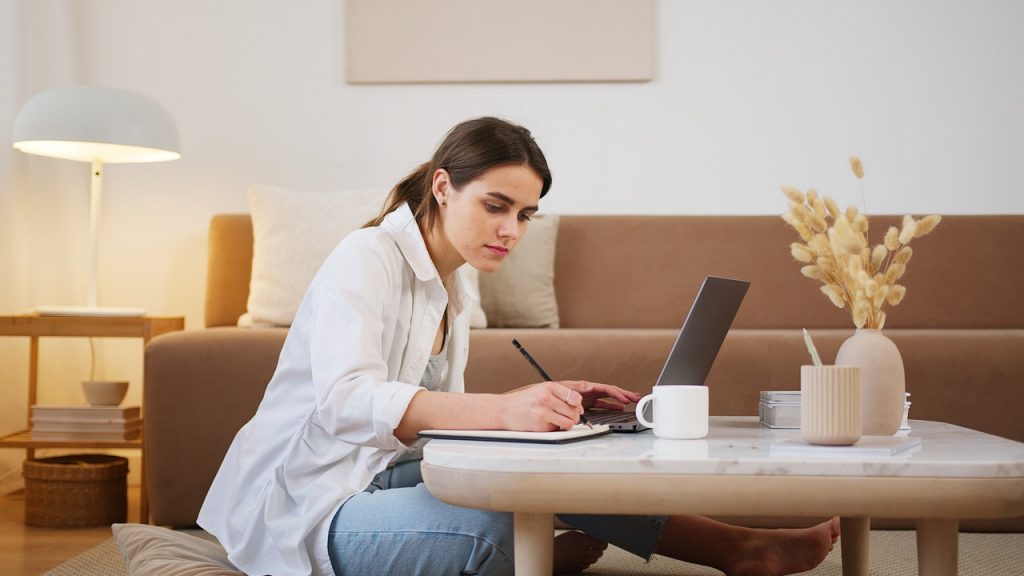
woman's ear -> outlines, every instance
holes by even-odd
[[[434,197],[439,205],[446,206],[448,193],[451,187],[450,177],[447,171],[443,169],[437,169],[434,173],[432,179],[432,193]]]

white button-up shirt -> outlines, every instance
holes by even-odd
[[[462,392],[469,337],[469,300],[477,298],[460,273],[447,288],[437,273],[410,208],[405,204],[387,216],[381,226],[358,230],[346,236],[317,273],[299,307],[283,347],[277,367],[255,416],[236,435],[204,502],[197,522],[219,539],[235,565],[249,574],[333,574],[327,547],[328,527],[341,504],[367,487],[374,476],[408,448],[393,435],[396,429],[420,383],[451,292],[451,339],[447,347],[448,375],[443,390]]]

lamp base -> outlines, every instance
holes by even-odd
[[[79,316],[102,317],[140,317],[146,314],[146,310],[141,308],[119,307],[99,307],[77,306],[37,306],[32,309],[32,312],[42,316]]]

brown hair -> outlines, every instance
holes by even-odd
[[[448,172],[452,185],[457,189],[479,177],[492,168],[505,165],[525,165],[532,169],[542,180],[541,198],[547,193],[553,181],[543,153],[527,129],[495,117],[482,117],[460,123],[450,130],[435,152],[431,160],[423,164],[397,184],[390,192],[379,216],[367,223],[364,227],[379,225],[386,216],[404,203],[408,203],[417,221],[426,223],[427,231],[434,227],[439,210],[437,202],[432,193],[432,178],[437,169],[443,169]]]

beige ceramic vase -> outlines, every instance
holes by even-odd
[[[900,429],[905,403],[905,380],[904,367],[900,353],[895,344],[878,329],[858,329],[855,334],[844,342],[839,349],[835,363],[837,365],[860,366],[861,370],[861,399],[862,435],[892,436]]]

